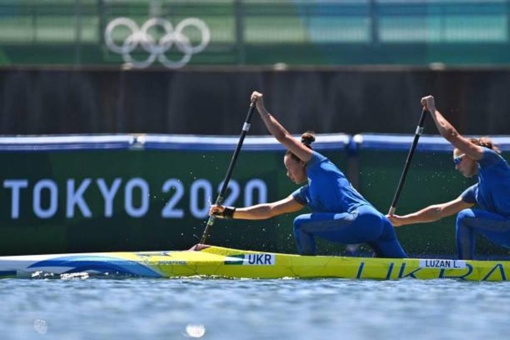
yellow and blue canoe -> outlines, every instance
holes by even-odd
[[[476,281],[506,281],[510,268],[510,261],[475,261],[444,259],[393,259],[326,256],[309,256],[242,250],[206,245],[197,245],[190,250],[180,251],[114,252],[41,255],[11,256],[0,257],[0,277],[34,277],[41,273],[59,275],[76,273],[111,274],[157,278],[172,278],[193,277],[269,279],[292,278],[310,279],[315,278],[332,278],[394,280],[407,278],[422,279],[439,279],[443,278]]]

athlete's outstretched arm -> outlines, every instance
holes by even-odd
[[[429,111],[440,134],[453,145],[453,146],[469,156],[474,159],[477,160],[481,159],[483,154],[483,148],[470,142],[470,141],[458,133],[458,132],[444,117],[437,109],[435,106],[435,101],[433,96],[426,96],[421,99],[421,104]]]
[[[475,204],[464,202],[460,196],[454,200],[444,203],[429,206],[418,211],[404,216],[394,215],[386,215],[392,224],[396,227],[412,224],[433,222],[457,213],[462,210],[472,207]]]
[[[256,220],[267,219],[276,216],[297,211],[302,209],[303,205],[294,199],[295,198],[291,195],[286,198],[272,203],[264,203],[242,208],[235,208],[218,205],[212,205],[208,214],[217,216],[221,218],[243,219],[248,220]]]
[[[309,161],[311,159],[313,151],[294,138],[267,110],[264,105],[263,94],[255,91],[251,94],[251,101],[256,103],[256,107],[261,117],[269,132],[282,144],[301,160],[305,162]]]

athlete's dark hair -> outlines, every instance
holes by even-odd
[[[315,136],[313,132],[312,131],[308,131],[304,133],[303,133],[301,137],[301,142],[310,149],[314,150],[313,149],[311,144],[315,141]],[[285,154],[286,156],[289,155],[294,159],[296,160],[300,160],[298,157],[289,150],[287,150]]]
[[[481,137],[479,138],[469,138],[470,142],[476,145],[490,149],[498,153],[501,153],[501,150],[496,146],[493,143],[488,137]]]

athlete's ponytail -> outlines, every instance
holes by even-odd
[[[313,132],[309,131],[306,132],[301,135],[301,142],[308,147],[308,148],[313,149],[311,145],[314,141],[315,143],[315,136]]]

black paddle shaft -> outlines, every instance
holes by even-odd
[[[242,130],[239,140],[231,160],[224,180],[220,191],[215,202],[216,205],[221,205],[223,201],[230,180],[240,151],[246,135],[250,128],[250,122],[255,108],[255,104],[253,101],[250,105]],[[205,244],[210,232],[210,229],[213,225],[215,221],[216,217],[214,215],[210,215],[208,220],[200,242],[201,244]]]
[[[391,205],[389,212],[390,215],[394,213],[396,209],[396,206],[400,196],[408,171],[413,155],[418,143],[419,138],[423,131],[423,127],[426,114],[426,109],[423,109],[419,121],[411,148],[408,154],[403,171],[401,175],[399,183]]]

